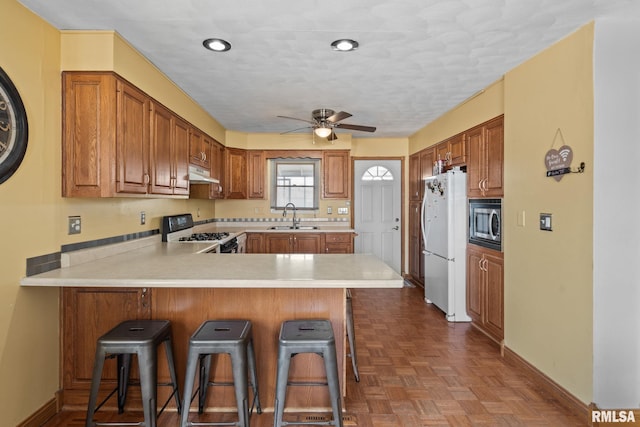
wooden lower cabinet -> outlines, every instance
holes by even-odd
[[[317,254],[322,252],[321,239],[321,235],[317,233],[265,233],[265,252],[270,254],[281,253]]]
[[[317,233],[300,232],[296,233],[247,233],[247,253],[303,253],[316,254],[325,253],[330,254],[353,253],[354,249],[353,239],[355,234],[351,232],[327,233]]]
[[[502,252],[484,248],[474,245],[467,245],[467,312],[472,319],[473,324],[498,342],[502,342],[504,338],[504,260]]]
[[[86,409],[91,381],[97,339],[121,321],[135,319],[151,319],[151,297],[149,289],[129,288],[62,288],[62,318],[61,349],[63,384],[65,406]],[[115,388],[116,374],[115,364],[106,363],[103,374],[103,386],[98,402],[106,396],[106,390]],[[132,370],[132,378],[138,378],[136,364]],[[132,396],[139,396],[139,391],[132,387]]]
[[[421,211],[422,203],[419,201],[411,201],[409,209],[409,273],[412,280],[422,286],[424,286],[424,257],[422,252],[423,248],[423,242],[421,228]]]
[[[247,233],[246,251],[250,254],[265,253],[264,233]]]
[[[99,337],[123,320],[142,318],[171,320],[174,356],[180,390],[184,382],[189,337],[203,321],[211,319],[247,319],[252,321],[262,406],[265,411],[273,411],[277,361],[278,333],[281,322],[288,319],[325,318],[330,319],[334,331],[342,395],[345,396],[345,290],[336,288],[329,289],[321,288],[280,289],[244,288],[235,289],[219,288],[157,288],[147,291],[143,289],[63,288],[62,293],[62,336],[63,404],[65,410],[86,410],[89,394],[96,342]],[[326,411],[331,407],[326,387],[301,386],[287,398],[291,406]],[[292,380],[324,377],[324,366],[321,358],[310,354],[297,356],[292,362],[290,376]],[[207,407],[236,408],[233,387],[223,387],[208,395]],[[115,360],[108,360],[105,365],[98,401],[102,401],[115,386]],[[228,358],[219,358],[215,368],[216,380],[232,381],[231,365]],[[160,346],[158,357],[158,383],[169,382],[169,377],[164,346]],[[126,410],[142,410],[139,387],[131,386],[128,392]],[[169,397],[171,387],[158,387],[157,401],[161,406]],[[116,409],[116,397],[112,396],[104,406],[109,409]],[[137,378],[137,362],[134,356],[131,374],[132,379]],[[168,410],[176,410],[173,398],[168,405]]]
[[[353,253],[354,249],[353,241],[354,237],[354,233],[327,233],[323,235],[324,239],[324,253],[333,254],[348,254]]]

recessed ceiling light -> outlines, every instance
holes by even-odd
[[[206,39],[203,43],[204,47],[210,50],[218,52],[222,52],[227,51],[231,49],[231,44],[225,40],[217,38]]]
[[[359,45],[360,44],[356,41],[349,39],[339,39],[330,44],[333,50],[342,51],[352,51],[357,49]]]

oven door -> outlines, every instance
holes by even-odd
[[[230,253],[237,254],[238,252],[238,244],[237,239],[234,238],[224,243],[219,246],[218,251],[220,253]]]

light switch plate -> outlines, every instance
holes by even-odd
[[[541,213],[540,216],[540,230],[547,231],[552,231],[552,214],[548,213]]]

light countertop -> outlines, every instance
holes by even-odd
[[[216,254],[198,253],[206,244],[154,243],[145,246],[129,248],[122,252],[112,250],[104,256],[89,256],[70,266],[23,278],[20,282],[22,286],[71,287],[129,287],[200,288],[205,287],[238,288],[387,288],[403,286],[403,278],[373,254]]]

